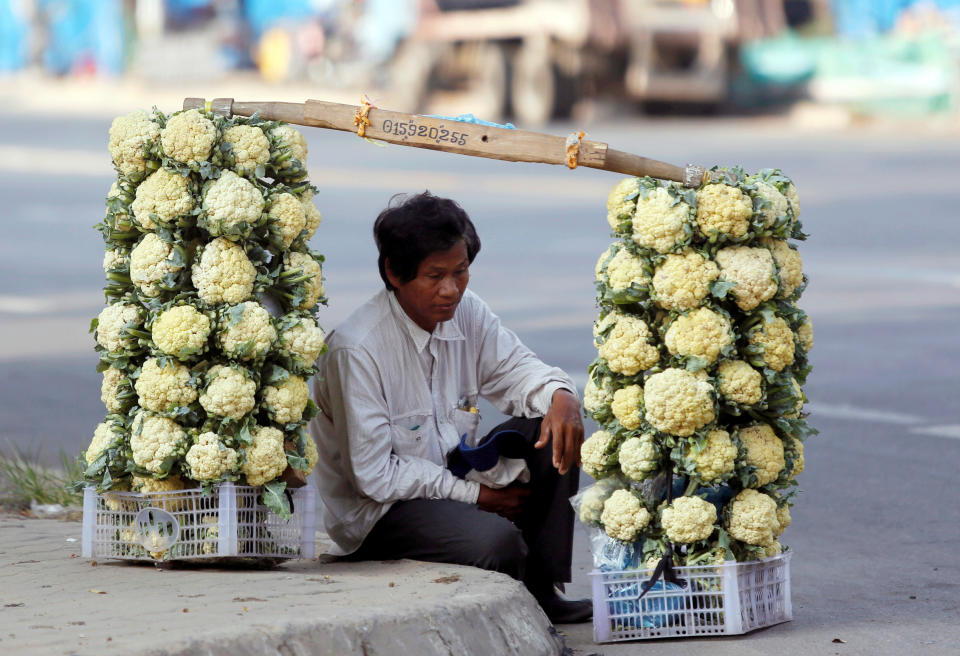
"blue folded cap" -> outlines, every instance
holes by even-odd
[[[448,462],[448,467],[456,476],[463,478],[472,469],[480,472],[489,470],[496,466],[501,456],[509,458],[522,458],[528,446],[524,433],[514,430],[503,430],[489,436],[480,444],[474,447],[469,446],[466,442],[466,433],[462,436],[457,450],[450,455]]]

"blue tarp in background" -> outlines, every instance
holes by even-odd
[[[114,74],[122,73],[124,66],[124,37],[125,33],[121,0],[38,0],[35,7],[39,15],[45,17],[46,37],[41,59],[45,69],[55,74],[68,74],[81,68]],[[28,65],[29,38],[31,27],[20,3],[15,0],[0,0],[0,71],[18,70]]]
[[[17,7],[13,6],[9,0],[0,0],[0,72],[18,70],[27,65],[28,49],[27,38],[29,29],[24,16],[17,11]]]
[[[836,34],[841,36],[859,38],[872,36],[889,32],[895,25],[899,16],[903,11],[920,5],[933,6],[943,11],[960,10],[960,0],[830,0]]]

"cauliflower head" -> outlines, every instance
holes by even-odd
[[[794,479],[805,470],[804,444],[800,440],[792,439],[792,446],[793,456],[792,469],[790,473],[790,480]]]
[[[803,323],[797,328],[797,337],[804,350],[808,352],[814,347],[814,337],[812,323],[808,316]]]
[[[697,193],[697,202],[696,221],[703,236],[710,238],[716,234],[725,235],[735,238],[742,238],[749,229],[753,211],[752,199],[737,187],[719,183],[706,184]]]
[[[640,385],[632,384],[614,391],[610,407],[613,414],[623,427],[631,431],[639,428],[641,421],[641,414],[643,403],[643,390]]]
[[[578,511],[578,515],[581,521],[586,524],[599,524],[602,513],[604,502],[620,485],[614,478],[605,478],[591,485],[584,490],[581,496]]]
[[[690,248],[681,253],[667,255],[664,261],[656,268],[653,278],[653,286],[657,303],[661,307],[668,310],[688,310],[699,306],[709,293],[711,283],[715,281],[719,275],[719,269],[715,263]]]
[[[300,201],[304,209],[305,223],[304,227],[307,232],[306,238],[309,239],[313,236],[322,221],[322,215],[313,202],[314,193],[311,189],[307,189],[300,197]]]
[[[597,344],[599,355],[606,360],[611,371],[627,375],[634,375],[651,367],[659,361],[660,355],[658,347],[648,342],[653,336],[647,324],[638,317],[614,311],[607,314],[596,326],[595,333],[598,343],[601,336],[605,333],[602,343]]]
[[[768,558],[779,555],[783,552],[783,547],[778,540],[774,540],[772,544],[764,548],[762,558]]]
[[[160,132],[160,141],[164,154],[170,158],[184,164],[206,161],[210,158],[213,145],[217,138],[217,130],[213,122],[206,118],[196,108],[182,112],[176,113],[167,120],[166,127]]]
[[[282,275],[289,274],[299,271],[301,275],[307,278],[303,283],[303,294],[296,307],[301,310],[308,310],[316,305],[325,292],[322,281],[322,272],[321,265],[307,253],[293,252],[286,252],[284,256],[284,263]]]
[[[773,257],[769,249],[741,246],[721,248],[714,257],[720,268],[720,279],[736,284],[730,292],[741,309],[747,311],[754,309],[761,303],[774,297],[779,289]]]
[[[307,164],[308,145],[302,133],[290,125],[285,124],[272,128],[268,134],[272,142],[271,151],[271,158],[278,161],[283,160],[280,165],[281,173],[288,174],[301,171]]]
[[[270,158],[270,141],[260,127],[248,125],[237,125],[228,128],[224,131],[222,141],[230,144],[230,149],[234,159],[233,167],[236,172],[243,174],[254,174],[258,166],[266,165]]]
[[[112,223],[112,227],[118,232],[123,233],[129,232],[133,227],[131,222],[129,205],[135,198],[135,190],[133,197],[127,189],[128,185],[124,185],[125,189],[122,189],[115,180],[111,185],[107,195],[107,212],[105,221]]]
[[[627,490],[621,489],[613,492],[605,501],[600,520],[606,532],[610,537],[626,542],[635,541],[640,532],[650,523],[650,514],[637,497]]]
[[[306,215],[304,206],[297,197],[287,191],[273,197],[268,210],[269,215],[273,218],[273,223],[283,245],[283,249],[288,249],[293,242],[306,227]]]
[[[232,358],[246,361],[264,357],[272,347],[277,338],[277,333],[271,315],[264,306],[254,301],[247,301],[230,307],[222,312],[218,335],[219,343],[224,354]]]
[[[203,208],[205,212],[203,226],[213,237],[244,238],[249,235],[252,226],[258,224],[265,206],[264,197],[255,184],[229,170],[224,170],[220,177],[206,187],[203,197]]]
[[[679,316],[671,323],[664,337],[664,342],[671,354],[679,356],[694,356],[705,359],[708,364],[714,363],[722,351],[733,343],[734,339],[731,323],[725,316],[706,307],[701,307]]]
[[[170,223],[182,216],[190,213],[195,206],[188,179],[161,167],[137,187],[134,199],[130,206],[135,220],[144,230],[154,230],[157,226],[154,217],[164,223]]]
[[[174,306],[161,312],[158,317],[154,320],[152,328],[152,338],[157,347],[166,354],[172,355],[182,360],[204,351],[211,331],[211,319],[192,305],[185,304]]]
[[[596,263],[594,271],[596,281],[603,282],[608,262],[618,252],[621,247],[619,242],[614,242],[600,255]]]
[[[765,366],[775,371],[781,371],[794,362],[795,350],[794,334],[785,320],[780,317],[775,317],[771,322],[763,324],[759,329],[751,332],[749,339],[750,344],[759,346],[762,350],[761,360]]]
[[[782,192],[788,201],[793,212],[793,216],[794,220],[798,219],[800,215],[800,206],[798,193],[796,187],[793,182],[788,182]]]
[[[648,378],[644,387],[645,417],[648,422],[660,431],[673,435],[683,437],[691,435],[700,428],[715,420],[714,393],[712,385],[701,377],[684,369],[669,368]]]
[[[792,248],[787,241],[767,238],[762,240],[762,244],[770,250],[777,266],[780,284],[777,298],[785,299],[790,297],[803,282],[802,259],[798,251]]]
[[[303,378],[295,375],[291,375],[278,385],[265,385],[262,390],[263,400],[267,411],[272,420],[279,424],[283,425],[300,421],[304,410],[309,400],[309,386]]]
[[[109,491],[102,494],[104,503],[108,510],[115,512],[124,511],[133,511],[134,513],[138,511],[138,504],[128,498],[121,497],[117,492],[127,492],[131,491],[131,479],[119,481],[114,480]]]
[[[129,253],[121,250],[113,249],[104,250],[105,252],[102,262],[103,271],[106,273],[116,269],[124,269],[129,267]]]
[[[644,261],[624,248],[620,248],[606,266],[607,284],[614,290],[618,291],[628,289],[634,284],[644,287],[649,285],[650,279],[644,270]]]
[[[784,504],[782,505],[778,505],[776,513],[779,526],[777,537],[783,533],[790,525],[792,521],[789,505]]]
[[[186,488],[186,484],[179,475],[172,475],[163,479],[157,479],[150,477],[144,477],[133,475],[131,486],[133,490],[145,494],[150,493],[178,491]]]
[[[600,474],[606,469],[613,464],[613,455],[609,453],[613,435],[606,430],[599,430],[594,433],[581,444],[581,452],[582,470],[593,478],[600,478]]]
[[[763,493],[753,489],[744,489],[734,497],[730,504],[730,509],[727,529],[731,537],[750,545],[768,547],[772,545],[779,531],[779,522],[777,518],[777,505],[773,498]]]
[[[241,246],[224,238],[216,238],[205,246],[201,255],[192,267],[192,281],[200,299],[209,304],[238,303],[246,300],[252,295],[257,273],[256,269]]]
[[[767,206],[759,210],[759,212],[763,219],[763,223],[765,227],[769,228],[774,226],[780,217],[787,216],[789,208],[789,202],[785,196],[774,186],[762,180],[758,180],[754,182],[755,190],[755,196],[767,202]]]
[[[304,442],[304,454],[307,464],[307,469],[303,472],[308,475],[314,470],[314,469],[319,460],[319,452],[315,442],[311,436],[307,435]]]
[[[622,222],[631,219],[636,208],[637,203],[636,199],[639,189],[639,178],[624,178],[618,182],[608,195],[607,204],[607,219],[611,229],[615,232],[619,231]],[[633,196],[629,201],[627,196]]]
[[[84,453],[84,458],[87,465],[94,463],[106,450],[122,439],[122,435],[116,432],[114,424],[108,421],[99,424],[96,428],[92,439],[88,447]]]
[[[764,424],[742,427],[737,433],[746,450],[745,463],[755,468],[756,483],[753,487],[759,487],[774,482],[779,476],[785,465],[785,458],[783,442],[769,425]]]
[[[612,378],[603,376],[598,380],[592,375],[585,386],[583,398],[583,407],[587,414],[594,418],[607,412],[613,400],[614,390],[612,386]]]
[[[752,367],[748,362],[741,360],[729,360],[719,363],[716,376],[718,393],[732,402],[744,405],[753,405],[759,402],[763,395],[763,381],[761,373]]]
[[[149,144],[156,141],[160,134],[160,128],[144,110],[136,110],[124,116],[114,118],[109,129],[109,140],[108,149],[114,165],[121,174],[128,175],[146,172],[147,164],[144,155]]]
[[[132,423],[130,443],[134,463],[152,473],[158,474],[163,472],[165,460],[182,454],[187,436],[186,432],[175,422],[169,418],[151,415],[141,411],[136,414]]]
[[[121,386],[126,387],[130,385],[130,380],[123,371],[111,367],[104,370],[102,379],[101,390],[101,399],[109,413],[122,414],[130,403],[130,400],[119,396]]]
[[[145,296],[152,297],[159,296],[163,291],[160,285],[166,275],[178,273],[183,267],[172,259],[175,249],[173,245],[164,241],[154,233],[147,233],[131,252],[130,267],[130,276],[133,283]]]
[[[318,357],[324,350],[326,345],[324,332],[311,317],[301,317],[293,324],[289,325],[279,333],[278,342],[280,351],[291,358],[296,366],[302,369],[309,369],[314,366]]]
[[[110,305],[103,309],[98,316],[98,320],[96,332],[96,342],[109,353],[118,353],[124,351],[133,344],[133,340],[126,332],[126,328],[138,326],[141,322],[141,310],[135,305],[118,302]]]
[[[141,367],[140,374],[134,386],[138,396],[138,402],[141,407],[154,412],[172,412],[176,407],[187,406],[197,399],[197,391],[191,384],[191,372],[185,365],[174,363],[169,363],[163,367],[159,366],[157,358],[148,358]]]
[[[698,450],[687,448],[695,451],[693,458],[697,472],[704,483],[719,482],[727,474],[734,471],[736,458],[738,454],[738,450],[729,433],[724,430],[717,429],[709,432],[703,446]]]
[[[195,442],[188,450],[185,458],[189,471],[190,478],[201,482],[218,480],[235,469],[238,461],[238,454],[236,450],[224,446],[220,441],[216,433],[208,431],[200,434]]]
[[[620,445],[618,456],[621,470],[628,478],[638,481],[647,478],[660,469],[660,451],[653,434],[645,434],[641,437],[630,437]]]
[[[638,197],[632,224],[632,238],[635,243],[663,254],[671,252],[678,248],[688,237],[691,208],[685,201],[675,199],[665,188],[657,187],[645,196]]]
[[[707,539],[713,532],[717,517],[716,506],[697,496],[684,496],[673,499],[671,503],[661,511],[661,523],[670,541],[685,544]]]
[[[238,367],[216,365],[207,372],[208,384],[199,397],[199,403],[208,414],[235,419],[240,419],[252,410],[256,404],[256,383]]]
[[[260,486],[282,475],[287,466],[287,459],[284,449],[284,441],[283,432],[279,429],[267,426],[255,426],[251,432],[253,443],[246,448],[245,459],[242,466],[242,471],[250,486]]]
[[[795,400],[792,412],[786,413],[783,416],[790,419],[794,419],[798,418],[806,401],[806,399],[800,386],[796,379],[791,376],[788,376],[792,394]]]
[[[191,509],[191,499],[185,495],[171,495],[163,493],[174,492],[187,489],[187,483],[178,475],[172,475],[166,478],[160,479],[149,477],[143,477],[134,475],[132,479],[132,488],[142,494],[147,495],[149,505],[156,506],[169,512],[176,512]],[[162,558],[165,552],[151,552],[151,556],[155,558]],[[136,537],[132,541],[136,541]]]

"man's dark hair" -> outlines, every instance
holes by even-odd
[[[472,263],[481,246],[473,224],[465,211],[453,200],[432,195],[428,190],[420,194],[410,196],[399,194],[391,198],[387,208],[380,213],[373,226],[374,238],[379,252],[378,263],[380,274],[388,290],[394,290],[386,274],[386,261],[389,260],[390,271],[405,284],[416,277],[420,263],[431,253],[447,251],[462,239],[466,245],[468,260]]]

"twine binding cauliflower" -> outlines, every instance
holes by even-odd
[[[651,568],[667,557],[671,566],[753,560],[783,552],[780,537],[790,522],[789,510],[804,463],[803,440],[816,432],[805,422],[803,385],[810,370],[807,354],[813,344],[812,323],[797,303],[807,283],[794,241],[804,239],[796,187],[776,168],[749,175],[740,168],[712,168],[699,190],[649,178],[623,178],[607,199],[607,219],[616,241],[600,255],[594,270],[600,316],[593,330],[598,356],[591,366],[584,398],[584,410],[601,428],[583,444],[583,469],[598,481],[578,496],[580,518],[626,548],[611,551],[621,560],[603,562],[608,569]]]
[[[95,429],[85,454],[85,480],[78,485],[95,485],[109,506],[130,490],[146,493],[209,488],[226,481],[263,487],[263,503],[285,518],[291,511],[285,489],[288,469],[303,477],[315,466],[317,450],[303,427],[317,413],[306,383],[326,345],[315,315],[325,302],[322,269],[324,257],[307,246],[321,220],[313,201],[316,190],[306,178],[307,143],[301,132],[288,125],[253,117],[226,118],[197,108],[167,115],[155,109],[118,117],[111,124],[108,149],[118,177],[106,195],[106,215],[97,227],[105,241],[106,308],[91,322],[103,377],[100,395],[109,414]],[[195,537],[207,553],[216,553],[216,521],[208,525]],[[171,557],[157,551],[155,558]]]

